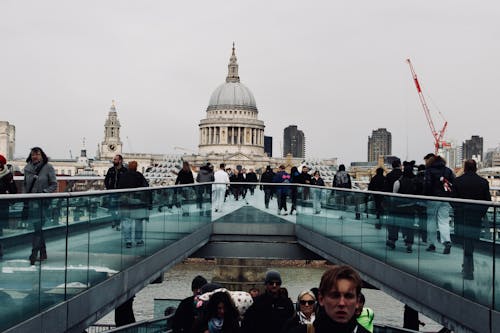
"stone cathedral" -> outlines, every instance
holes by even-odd
[[[275,165],[283,162],[282,159],[269,158],[264,151],[264,122],[258,119],[259,112],[253,95],[249,88],[240,82],[239,67],[233,42],[232,53],[229,60],[228,71],[225,82],[218,86],[212,94],[206,112],[206,117],[199,122],[199,152],[197,156],[183,157],[194,165],[201,165],[208,161],[216,165],[223,162],[229,167],[240,165],[246,168],[260,169],[268,165]]]

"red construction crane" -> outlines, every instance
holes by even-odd
[[[447,121],[445,120],[442,128],[440,131],[436,131],[431,115],[423,94],[416,74],[410,59],[406,59],[406,61],[409,65],[413,78],[418,94],[421,103],[430,128],[435,142],[435,154],[438,154],[439,150],[444,147],[448,147],[449,143],[443,140],[444,135],[447,127]]]

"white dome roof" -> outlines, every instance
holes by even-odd
[[[242,106],[256,108],[256,103],[253,95],[251,91],[246,86],[239,82],[227,82],[220,85],[212,94],[209,103],[209,107],[224,106]]]

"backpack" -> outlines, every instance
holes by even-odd
[[[335,187],[346,188],[348,187],[349,179],[347,172],[343,171],[340,171],[336,173],[335,182]]]

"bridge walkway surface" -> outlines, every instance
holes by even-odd
[[[237,201],[228,196],[221,212],[213,212],[209,185],[198,186],[94,193],[39,196],[10,196],[9,223],[0,239],[5,249],[0,265],[1,329],[10,331],[79,332],[128,299],[175,264],[228,233],[241,236],[254,236],[252,240],[266,241],[278,236],[294,236],[296,242],[313,253],[331,261],[350,264],[358,270],[366,281],[457,332],[500,332],[498,269],[497,223],[498,206],[491,203],[476,203],[489,206],[487,221],[481,228],[481,239],[474,239],[474,278],[470,280],[462,277],[463,244],[468,234],[453,234],[454,243],[449,255],[442,254],[439,245],[436,252],[425,251],[429,243],[422,242],[420,234],[426,221],[414,214],[391,213],[391,205],[427,205],[430,198],[389,195],[384,199],[387,204],[384,214],[377,220],[371,192],[297,187],[297,215],[277,215],[276,196],[268,208],[264,208],[264,193],[257,188],[255,193]],[[407,253],[401,237],[394,250],[386,246],[389,225],[411,228],[416,235],[412,253]],[[132,247],[128,248],[124,236],[127,225],[124,220],[143,217],[150,221],[143,224],[143,246],[137,246],[135,238]],[[47,241],[48,259],[30,265],[31,239],[40,234],[39,221],[43,221],[43,232]],[[236,256],[251,257],[256,247],[248,246]],[[450,200],[454,209],[466,204],[469,209],[474,204],[460,200]],[[31,212],[27,218],[22,207],[29,207]],[[120,219],[120,229],[112,227]],[[267,252],[270,259],[273,252]]]

